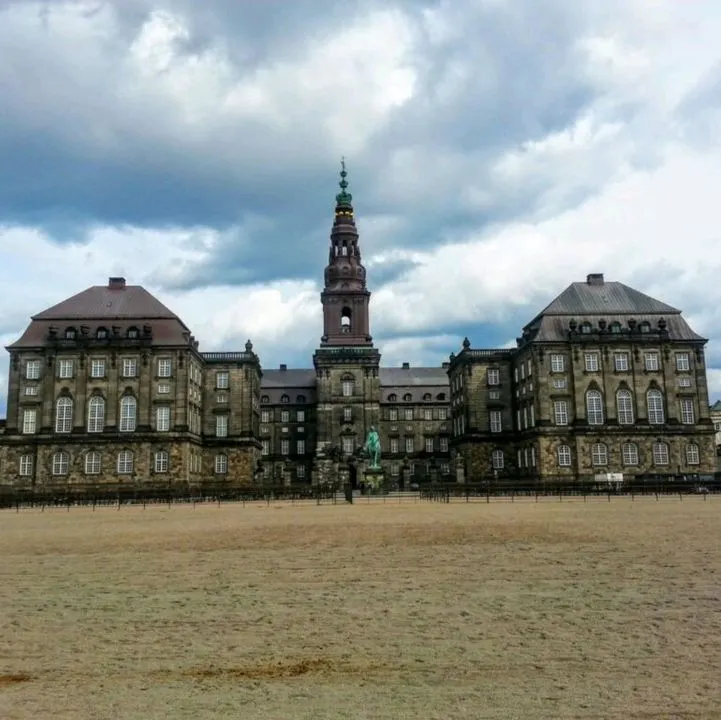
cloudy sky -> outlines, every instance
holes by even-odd
[[[522,324],[571,282],[600,271],[683,309],[693,327],[707,337],[712,396],[721,397],[721,10],[718,0],[285,0],[0,0],[0,279],[3,289],[0,338],[4,346],[21,334],[30,315],[114,274],[147,287],[186,320],[206,350],[238,348],[250,336],[268,368],[281,362],[308,367],[321,333],[319,291],[324,267],[340,156],[346,156],[372,296],[372,331],[387,363],[441,363],[467,334],[475,346],[503,346],[514,340]],[[0,361],[0,411],[7,385],[7,354]]]

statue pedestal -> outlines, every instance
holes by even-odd
[[[367,467],[362,470],[362,480],[364,488],[371,492],[371,493],[380,491],[384,487],[385,481],[385,476],[382,468],[373,468]]]

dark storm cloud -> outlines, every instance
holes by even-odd
[[[5,49],[0,78],[6,116],[0,130],[0,221],[37,225],[52,231],[57,242],[76,241],[86,223],[214,227],[224,232],[212,257],[166,283],[166,287],[189,287],[316,275],[325,258],[335,188],[336,156],[319,117],[304,115],[292,123],[275,125],[245,118],[235,123],[221,121],[205,130],[180,123],[163,127],[170,119],[118,96],[118,66],[151,11],[166,8],[187,18],[189,34],[175,45],[182,56],[222,47],[241,78],[281,60],[300,57],[309,41],[330,37],[372,8],[392,6],[355,2],[259,2],[168,0],[117,0],[118,34],[101,45],[103,56],[55,70],[51,33],[45,46],[26,47],[22,37]],[[473,228],[533,211],[551,181],[542,174],[519,186],[494,186],[490,171],[496,159],[523,143],[571,125],[596,93],[579,67],[575,40],[588,19],[565,3],[451,3],[396,2],[419,34],[412,58],[419,79],[415,95],[376,132],[359,157],[350,159],[352,186],[361,213],[409,217],[401,231],[383,241],[397,247],[417,248],[439,244],[438,224],[457,236]],[[450,33],[445,40],[433,37],[432,24],[422,27],[422,11],[440,10]],[[489,194],[484,208],[467,201],[472,189]],[[403,160],[404,154],[428,163],[425,175]],[[48,16],[63,3],[56,0],[45,5]],[[248,216],[266,220],[248,228]],[[366,242],[373,248],[373,228],[368,228]]]

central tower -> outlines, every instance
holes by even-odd
[[[344,160],[342,163],[340,186],[341,190],[336,196],[335,216],[330,237],[329,257],[324,276],[324,288],[321,294],[324,326],[320,347],[355,346],[372,347],[369,322],[369,308],[370,294],[366,286],[366,271],[362,261],[352,202],[352,196],[348,191],[347,173]]]
[[[353,464],[348,462],[362,446],[370,426],[379,426],[380,412],[380,385],[379,372],[380,354],[374,346],[370,332],[369,311],[370,293],[366,285],[366,270],[363,266],[351,195],[348,191],[347,171],[343,160],[340,175],[340,191],[337,195],[330,241],[328,263],[324,272],[324,286],[320,296],[323,309],[323,332],[320,345],[313,358],[316,372],[318,400],[317,409],[317,450],[324,454],[333,449],[345,468],[352,468]]]

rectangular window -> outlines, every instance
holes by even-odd
[[[166,405],[156,407],[156,431],[162,432],[166,432],[170,430],[170,424],[171,414],[170,407]]]
[[[492,470],[502,470],[504,467],[504,456],[503,451],[499,450],[493,450],[492,455]]]
[[[22,434],[35,434],[37,431],[37,409],[24,409],[22,417]]]
[[[26,379],[31,380],[36,380],[40,378],[41,362],[40,360],[27,360],[25,367],[25,375]]]
[[[343,412],[343,420],[346,422],[351,422],[353,417],[353,412],[351,407],[344,407]]]
[[[73,360],[68,360],[66,359],[58,361],[57,368],[57,372],[58,378],[63,379],[71,379],[73,376]]]
[[[167,451],[159,451],[155,453],[154,462],[154,471],[157,473],[163,473],[168,472],[169,466],[169,455]]]
[[[638,466],[638,446],[634,443],[624,443],[622,446],[622,461],[624,466]]]
[[[428,453],[433,453],[434,451],[434,441],[432,437],[426,437],[425,440],[425,452]]]
[[[428,408],[427,408],[423,410],[424,414],[424,420],[429,421],[433,420],[432,415],[432,409]]]
[[[270,413],[268,410],[264,410],[262,411],[261,412],[261,422],[266,424],[270,422]]]
[[[607,447],[604,443],[596,443],[592,445],[592,466],[607,466],[608,462]]]
[[[290,453],[290,442],[288,439],[285,439],[281,440],[281,454],[285,456],[289,455]]]
[[[305,440],[301,439],[297,440],[297,454],[300,455],[304,455],[305,453]]]
[[[446,437],[441,437],[439,440],[440,448],[440,452],[445,453],[449,452],[448,451],[448,438]]]
[[[304,465],[299,465],[296,469],[296,475],[298,479],[304,479],[306,475],[306,469]]]
[[[700,459],[699,446],[695,444],[689,444],[686,449],[686,460],[688,465],[696,465],[700,464]]]
[[[224,389],[224,390],[229,388],[229,373],[225,371],[216,372],[216,389]]]
[[[620,372],[627,372],[629,369],[629,357],[628,353],[624,352],[619,352],[614,354],[614,365],[615,371]]]
[[[565,357],[560,354],[552,354],[551,357],[551,371],[555,373],[565,372]]]
[[[390,453],[393,454],[397,454],[399,451],[399,442],[397,438],[391,438],[390,441]]]
[[[263,439],[261,445],[262,443],[261,454],[264,456],[268,456],[270,453],[270,441],[266,439]]]
[[[523,427],[525,430],[528,426],[528,408],[524,406],[523,411]]]
[[[216,396],[216,402],[220,404],[227,404],[228,400],[228,395],[224,393],[218,393]]]
[[[414,437],[407,437],[405,440],[405,452],[409,454],[410,454],[414,453],[415,449]]]
[[[558,465],[561,467],[570,467],[572,463],[571,450],[568,445],[561,445],[558,449],[557,453],[558,461]]]
[[[553,408],[554,406],[554,421],[555,425],[563,426],[568,425],[568,402],[564,400],[562,401],[554,401]]]
[[[646,371],[651,372],[655,372],[659,370],[659,356],[657,352],[648,352],[644,354],[644,366]]]
[[[519,379],[519,373],[518,368],[515,368],[514,371],[514,382],[518,383]]]
[[[105,359],[91,359],[91,371],[90,373],[92,378],[105,378]]]
[[[502,415],[501,411],[492,411],[489,413],[490,423],[490,432],[497,433],[502,432]]]
[[[19,474],[22,476],[28,476],[32,475],[33,469],[33,456],[28,454],[21,456],[19,462]]]
[[[354,437],[344,436],[342,439],[342,451],[344,455],[352,455],[354,451]]]
[[[342,395],[345,397],[349,397],[353,395],[353,386],[354,384],[352,380],[342,380]]]
[[[496,390],[490,390],[489,393],[489,399],[492,400],[496,400],[500,399],[500,391]]]
[[[158,383],[157,388],[158,395],[159,394],[170,394],[170,389],[171,391],[170,385],[167,383]]]
[[[124,358],[122,362],[122,378],[133,378],[137,376],[137,359],[133,358]]]
[[[36,386],[26,386],[24,390],[24,394],[27,396],[37,396],[38,394],[38,386],[34,385]]]
[[[487,384],[490,386],[495,386],[500,384],[500,373],[499,369],[495,368],[489,368],[487,371]]]
[[[654,465],[669,465],[669,449],[667,444],[663,442],[657,442],[659,443],[654,443],[652,452]]]
[[[172,373],[172,364],[170,358],[162,358],[157,360],[157,376],[163,378],[167,378],[171,377]]]
[[[598,353],[594,352],[589,352],[584,355],[585,368],[586,372],[599,372],[599,358]]]
[[[216,437],[228,437],[228,415],[222,414],[224,415],[216,415],[216,431],[215,433]]]
[[[678,387],[682,388],[686,388],[691,387],[692,382],[690,377],[679,377],[678,380]]]
[[[404,411],[404,419],[407,421],[412,421],[413,419],[413,409],[411,408],[406,408]]]
[[[215,456],[215,474],[227,474],[228,470],[228,460],[227,455],[223,454],[219,454]]]
[[[567,385],[567,382],[565,378],[554,378],[552,382],[552,385],[554,389],[565,389]]]
[[[532,364],[532,360],[529,358],[527,365],[528,365],[528,369],[527,371],[529,379],[532,375],[532,371],[533,369]]]
[[[52,469],[51,471],[53,475],[67,475],[69,468],[69,455],[64,452],[58,452],[53,455],[52,464]]]
[[[682,398],[680,402],[681,416],[681,420],[682,424],[691,425],[695,424],[695,416],[693,399],[687,398]]]
[[[299,423],[304,423],[305,421],[305,411],[303,410],[298,410],[296,413],[296,421]]]
[[[290,412],[287,410],[283,410],[281,413],[281,422],[284,423],[288,423],[290,419]]]
[[[389,412],[389,420],[392,421],[397,421],[398,419],[398,410],[396,409],[390,409]]]
[[[439,408],[438,415],[438,419],[442,421],[448,420],[447,419],[447,412],[446,408]]]
[[[686,372],[690,370],[690,355],[686,352],[676,353],[676,367],[677,371],[682,372]]]

